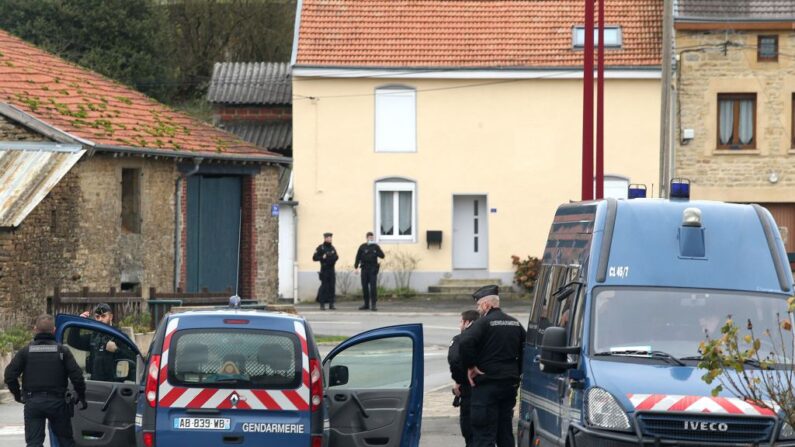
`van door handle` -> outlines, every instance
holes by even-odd
[[[125,397],[129,397],[133,395],[133,393],[132,389],[127,388],[123,388],[120,393],[121,393],[121,395]]]
[[[338,402],[343,402],[347,401],[347,396],[342,394],[338,394],[334,395],[334,400]]]
[[[540,361],[540,355],[535,355],[533,359],[533,363],[539,363]]]

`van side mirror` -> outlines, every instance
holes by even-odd
[[[341,365],[335,365],[330,368],[329,373],[329,387],[344,385],[348,383],[349,379],[349,371],[347,366]]]
[[[566,346],[566,328],[554,326],[550,326],[545,329],[540,347],[541,351],[540,358],[540,367],[543,372],[550,374],[560,374],[569,369],[576,367],[577,363],[568,362],[568,354],[580,354],[580,346],[570,347]]]
[[[134,368],[135,366],[131,360],[125,359],[121,359],[116,362],[115,375],[116,379],[123,380],[127,379],[130,373],[131,368]]]

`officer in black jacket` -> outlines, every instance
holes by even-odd
[[[366,232],[367,242],[361,245],[357,252],[355,260],[354,267],[358,273],[361,266],[361,280],[364,304],[358,309],[377,311],[376,300],[377,302],[377,277],[380,267],[378,260],[379,258],[383,259],[385,255],[378,244],[374,240],[374,236],[372,232]]]
[[[82,372],[71,352],[56,342],[54,335],[55,329],[53,317],[49,315],[41,315],[36,319],[34,340],[27,346],[18,351],[5,370],[5,382],[17,402],[24,403],[25,440],[28,447],[42,447],[45,437],[45,420],[49,421],[51,429],[61,446],[70,447],[75,446],[71,424],[71,402],[67,403],[65,396],[67,389],[67,378],[70,380],[82,409],[87,407],[85,395],[86,387]],[[18,380],[22,376],[22,390]]]
[[[462,334],[460,351],[462,364],[466,367],[469,381],[472,386],[471,409],[471,417],[473,432],[473,447],[492,447],[495,443],[499,447],[511,447],[515,446],[512,428],[512,419],[522,368],[522,355],[527,332],[517,320],[501,311],[497,285],[490,285],[477,290],[473,295],[481,317]]]
[[[79,330],[73,329],[68,331],[66,342],[71,347],[89,352],[86,361],[86,372],[90,374],[89,380],[102,381],[119,381],[116,376],[116,361],[120,358],[127,358],[134,359],[133,355],[120,351],[120,345],[112,336],[97,331],[81,334]],[[113,326],[113,313],[111,307],[106,303],[100,303],[94,309],[93,314],[96,321]],[[85,311],[81,316],[88,318],[90,314]]]
[[[471,445],[472,435],[470,412],[471,384],[470,386],[467,375],[467,369],[462,366],[460,355],[460,333],[453,338],[448,351],[448,362],[450,369],[452,378],[455,383],[453,387],[453,393],[455,396],[453,403],[453,407],[458,406],[460,410],[459,418],[460,428],[467,447]],[[471,324],[479,318],[479,313],[474,310],[468,310],[461,313],[461,318],[459,326],[461,334],[472,325]]]
[[[335,293],[336,289],[335,265],[338,259],[338,255],[332,243],[333,234],[328,232],[324,234],[324,242],[317,247],[313,257],[313,261],[320,262],[320,268],[319,277],[321,284],[318,291],[317,300],[320,304],[320,309],[325,311],[325,305],[329,303],[329,309],[334,310]]]

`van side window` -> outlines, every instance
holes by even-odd
[[[103,332],[85,328],[67,327],[64,334],[64,346],[70,349],[78,364],[82,369],[87,380],[113,382],[126,382],[130,383],[136,381],[136,357],[135,350],[126,342]]]
[[[538,327],[540,315],[542,314],[546,306],[546,300],[545,291],[551,269],[552,268],[546,265],[541,267],[539,274],[539,278],[535,285],[534,292],[533,306],[531,312],[528,325],[527,336],[527,344],[534,346],[540,342],[540,338],[538,335]]]

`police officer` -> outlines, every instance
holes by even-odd
[[[334,310],[335,291],[336,289],[335,265],[338,259],[338,254],[332,244],[332,233],[327,232],[324,235],[324,242],[317,247],[313,256],[313,261],[320,262],[320,269],[319,276],[321,284],[318,293],[317,300],[320,304],[320,309],[325,311],[325,305],[329,303],[329,309]]]
[[[86,372],[90,374],[90,379],[98,381],[116,381],[116,356],[119,348],[112,336],[96,331],[81,335],[79,330],[70,330],[67,337],[67,344],[75,348],[89,352],[86,362]],[[95,320],[111,326],[113,322],[113,313],[111,307],[105,303],[99,303],[92,312]],[[87,311],[80,315],[86,318],[90,315]]]
[[[495,284],[480,288],[473,295],[481,318],[471,325],[461,336],[460,356],[462,364],[467,370],[468,380],[472,386],[471,405],[471,419],[473,431],[472,445],[476,447],[492,447],[495,443],[499,447],[511,447],[515,446],[512,428],[512,419],[522,367],[523,346],[526,338],[526,331],[516,319],[506,314],[500,309],[499,290]]]
[[[31,344],[19,350],[5,370],[5,382],[17,402],[24,403],[25,440],[28,447],[42,447],[45,437],[45,420],[48,420],[52,431],[57,438],[60,446],[70,447],[75,446],[70,417],[72,403],[65,400],[67,389],[67,377],[71,382],[82,410],[87,407],[85,396],[86,387],[82,372],[70,351],[56,342],[54,336],[55,328],[53,316],[41,315],[36,320],[34,327],[35,335]],[[22,390],[18,380],[22,376]]]
[[[470,419],[470,409],[471,387],[467,375],[467,370],[462,366],[460,355],[460,343],[461,333],[453,338],[448,351],[448,362],[450,369],[452,378],[455,383],[453,387],[454,400],[452,405],[460,408],[459,420],[461,432],[465,440],[465,445],[468,447],[472,444],[472,429]],[[462,333],[471,326],[471,324],[479,318],[479,313],[474,310],[468,310],[461,313],[461,319],[459,323],[460,332]]]
[[[361,280],[364,304],[358,309],[377,311],[376,300],[377,302],[377,277],[380,267],[378,260],[379,258],[383,259],[385,256],[379,245],[374,240],[374,236],[372,232],[366,232],[367,241],[359,247],[355,260],[354,267],[358,273],[361,265]]]

